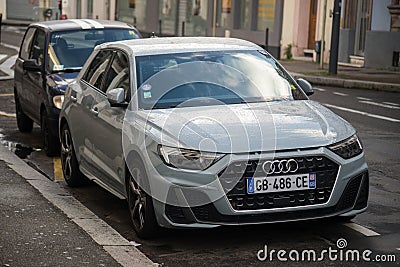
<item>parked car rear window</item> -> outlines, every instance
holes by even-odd
[[[135,39],[139,38],[138,33],[132,29],[93,29],[89,30],[83,30],[71,31],[55,32],[51,34],[48,52],[50,57],[48,68],[50,72],[64,71],[70,69],[80,69],[86,61],[93,50],[95,46],[105,42],[109,42],[122,40]]]

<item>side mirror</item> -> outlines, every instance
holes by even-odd
[[[112,89],[107,92],[107,98],[109,102],[112,107],[123,107],[127,106],[127,103],[125,101],[125,90],[122,88],[114,88],[116,89]]]
[[[311,95],[314,94],[314,92],[311,84],[306,80],[302,78],[299,78],[297,81],[298,84],[308,97],[309,96]]]
[[[28,59],[30,60],[25,60],[23,63],[23,69],[27,71],[29,71],[36,72],[41,71],[41,66],[37,64],[35,59]]]

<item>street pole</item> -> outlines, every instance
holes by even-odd
[[[213,19],[212,32],[212,36],[215,37],[216,35],[216,19],[217,13],[216,15],[217,9],[217,0],[214,0],[213,3]]]
[[[334,3],[333,17],[332,28],[331,48],[330,55],[329,69],[329,73],[333,74],[337,74],[338,52],[339,44],[340,22],[341,4],[341,0],[335,0]]]
[[[322,31],[320,53],[320,68],[322,69],[324,68],[323,63],[324,65],[324,55],[325,45],[324,47],[325,39],[326,21],[326,14],[327,0],[324,0],[323,9],[323,16],[322,27]]]

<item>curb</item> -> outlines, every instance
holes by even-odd
[[[375,82],[369,81],[356,80],[337,78],[331,78],[316,76],[312,76],[299,73],[293,73],[292,71],[291,75],[296,79],[301,78],[305,79],[311,83],[317,85],[333,86],[345,88],[358,89],[363,89],[381,91],[393,92],[400,93],[400,84],[388,83]]]
[[[144,254],[123,237],[115,230],[72,196],[70,192],[63,188],[55,182],[51,181],[41,174],[27,165],[23,160],[19,158],[1,144],[0,146],[0,160],[2,160],[13,170],[22,177],[46,199],[65,214],[67,218],[73,222],[81,228],[115,260],[122,266],[157,266],[158,264],[153,262]]]

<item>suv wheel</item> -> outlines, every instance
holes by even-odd
[[[61,159],[63,175],[66,182],[70,187],[77,187],[84,183],[83,182],[85,178],[79,169],[79,165],[76,156],[73,146],[72,140],[71,133],[67,124],[64,124],[61,131]]]
[[[55,156],[59,155],[60,151],[60,143],[57,137],[51,134],[50,132],[47,114],[46,111],[42,111],[41,122],[41,130],[43,142],[44,149],[48,157],[49,156]]]
[[[33,122],[22,110],[19,100],[16,90],[14,92],[15,101],[16,113],[17,125],[20,132],[31,132],[33,128]]]
[[[144,238],[148,238],[154,236],[157,232],[159,228],[158,224],[155,217],[152,197],[147,194],[138,184],[148,183],[147,177],[143,163],[139,160],[135,159],[131,166],[132,166],[131,171],[127,170],[128,173],[127,186],[128,204],[130,212],[131,218],[135,231],[139,237]]]

